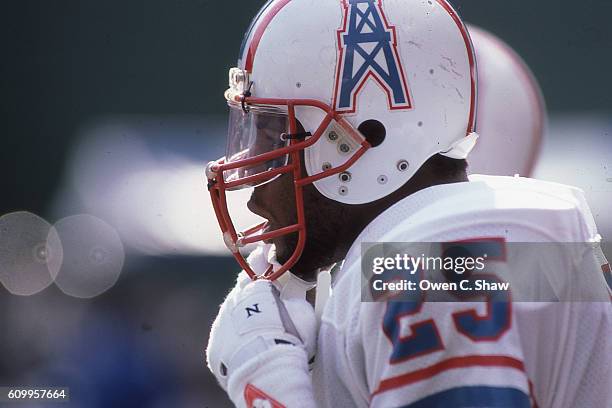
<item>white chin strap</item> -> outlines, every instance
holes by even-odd
[[[316,293],[314,309],[317,320],[319,326],[321,322],[321,319],[325,306],[331,295],[331,287],[332,281],[331,272],[327,270],[324,270],[319,272],[317,276]]]
[[[476,144],[477,140],[479,136],[476,132],[472,132],[465,137],[459,140],[452,145],[450,149],[445,152],[440,152],[441,155],[454,159],[465,159],[469,154]]]

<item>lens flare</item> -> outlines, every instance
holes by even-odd
[[[63,253],[62,245],[55,229],[46,221],[40,217],[29,212],[21,211],[7,214],[0,218],[0,281],[9,292],[16,295],[27,296],[33,295],[47,288],[53,281],[57,275],[62,263]]]
[[[118,281],[124,262],[125,254],[123,245],[115,229],[103,220],[90,215],[75,215],[60,220],[55,224],[55,228],[62,242],[64,250],[64,262],[55,280],[57,287],[66,294],[78,298],[92,298],[103,293],[112,287]]]

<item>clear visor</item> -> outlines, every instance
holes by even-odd
[[[252,107],[245,113],[239,104],[228,102],[229,108],[229,118],[228,135],[225,160],[225,164],[255,157],[278,149],[288,145],[288,141],[284,140],[281,135],[288,132],[289,125],[287,113],[279,109],[271,107]],[[229,182],[281,167],[286,165],[288,161],[288,155],[283,155],[263,162],[223,172],[225,182]],[[232,189],[251,187],[263,184],[273,179],[268,179],[239,186]]]

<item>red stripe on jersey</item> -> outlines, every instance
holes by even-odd
[[[524,372],[525,370],[523,362],[512,357],[495,355],[491,356],[481,355],[470,356],[451,358],[425,368],[384,380],[379,385],[378,389],[372,394],[372,398],[377,395],[390,390],[418,382],[435,376],[446,370],[471,367],[504,367],[513,368]]]

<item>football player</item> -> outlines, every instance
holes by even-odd
[[[501,254],[511,242],[596,242],[599,238],[581,192],[573,187],[513,177],[487,177],[468,182],[466,158],[475,145],[477,79],[476,60],[470,36],[463,22],[446,0],[272,0],[265,5],[247,32],[237,67],[230,70],[227,100],[231,112],[226,157],[208,164],[209,191],[226,244],[243,269],[213,324],[207,351],[208,366],[237,407],[447,407],[553,407],[604,407],[612,399],[609,362],[612,319],[609,302],[516,303],[508,301],[454,302],[392,301],[363,302],[362,244],[380,242],[462,242],[475,240],[497,244]],[[255,187],[248,208],[268,221],[239,233],[228,212],[227,192],[242,187]],[[553,261],[560,275],[574,263],[581,265],[580,278],[592,282],[609,296],[593,253],[588,251],[568,263]],[[324,284],[326,273],[319,270],[336,264],[331,297]],[[319,276],[314,309],[305,297]],[[261,245],[246,259],[239,249],[254,242]],[[530,272],[551,271],[537,263]],[[319,323],[315,309],[323,311]]]
[[[497,36],[479,27],[468,23],[468,29],[474,46],[478,69],[477,127],[480,137],[469,157],[469,174],[479,174],[513,176],[517,174],[524,176],[531,176],[537,162],[547,125],[547,114],[545,102],[539,85],[534,75],[524,61],[510,46]]]

